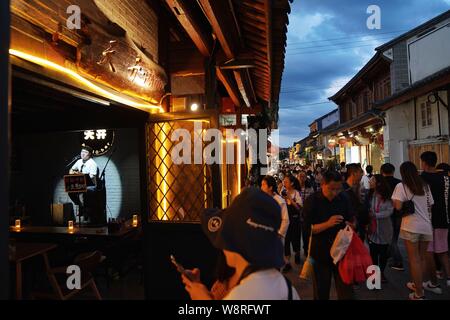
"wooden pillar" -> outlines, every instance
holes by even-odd
[[[0,235],[0,300],[5,300],[9,298],[9,263],[8,258],[9,250],[8,246],[9,232],[9,174],[10,133],[11,96],[10,83],[9,51],[10,37],[10,0],[4,0],[0,2],[0,33],[2,37],[0,44],[0,143]]]
[[[206,109],[214,109],[217,107],[216,102],[217,83],[215,59],[216,58],[213,57],[205,59],[205,85]]]

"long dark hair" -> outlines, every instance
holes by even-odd
[[[400,171],[403,183],[405,184],[414,195],[423,196],[425,193],[424,189],[425,185],[424,181],[422,179],[419,175],[415,164],[409,161],[405,161],[407,162],[402,163],[400,167]]]
[[[391,188],[384,177],[380,174],[375,174],[373,176],[376,182],[375,188],[375,192],[379,194],[381,197],[383,201],[389,200],[392,194],[392,192]]]
[[[278,194],[278,186],[276,181],[274,177],[269,175],[266,175],[262,180],[267,182],[268,187],[272,187],[272,190],[273,192]]]
[[[291,174],[290,174],[285,177],[286,179],[287,177],[290,181],[292,185],[295,190],[300,191],[301,189],[300,184],[297,178]]]

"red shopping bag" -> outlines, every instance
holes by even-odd
[[[372,260],[369,252],[362,241],[356,233],[354,233],[350,244],[345,255],[339,263],[338,269],[341,277],[344,283],[348,285],[356,283],[364,282],[368,276],[366,272],[368,267],[372,265]]]

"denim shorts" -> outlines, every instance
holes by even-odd
[[[403,230],[400,230],[399,238],[404,239],[402,240],[407,240],[413,243],[420,242],[429,242],[433,240],[433,235],[429,235],[425,234],[415,233]]]

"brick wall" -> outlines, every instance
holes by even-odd
[[[79,134],[76,132],[38,134],[18,136],[14,141],[15,147],[20,153],[17,157],[21,164],[18,170],[12,173],[12,195],[11,199],[14,203],[16,199],[25,204],[27,213],[32,216],[33,224],[48,224],[50,220],[50,210],[51,194],[54,193],[54,203],[62,203],[71,202],[64,190],[62,176],[67,172],[64,167],[79,151]],[[105,172],[107,195],[107,217],[121,217],[128,218],[134,213],[140,213],[140,194],[138,144],[138,135],[136,129],[116,129],[115,134],[115,140],[114,144],[117,148]],[[106,164],[107,155],[94,158],[101,172]]]
[[[88,1],[93,1],[109,20],[116,23],[121,27],[126,30],[129,37],[139,46],[143,46],[154,62],[158,63],[158,18],[155,12],[142,0],[54,0],[50,1],[28,0],[11,0],[11,12],[14,13],[51,33],[58,31],[58,24],[62,25],[61,28],[62,37],[71,44],[76,46],[80,41],[79,36],[73,31],[66,29],[66,21],[69,16],[66,12],[68,6],[73,5],[79,5],[83,14],[83,9],[87,7]]]
[[[158,64],[158,18],[154,11],[142,0],[93,0],[102,11],[111,21],[116,23],[124,29],[125,29],[133,41],[138,45],[142,45],[147,52],[151,54],[154,61]]]

